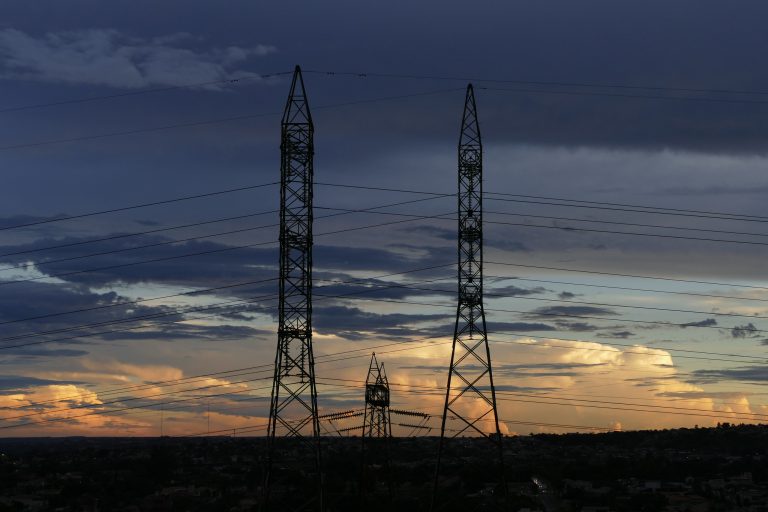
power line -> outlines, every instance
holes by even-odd
[[[674,87],[587,82],[548,81],[470,77],[464,76],[447,76],[424,74],[386,73],[368,72],[354,72],[326,70],[305,70],[304,73],[309,73],[330,76],[346,76],[356,78],[386,78],[449,81],[491,83],[510,83],[524,85],[536,85],[566,87],[606,88],[666,91],[683,92],[714,93],[749,95],[768,95],[768,91],[709,88]]]
[[[572,96],[594,96],[601,97],[642,99],[665,100],[695,102],[719,103],[734,104],[768,104],[768,101],[747,99],[681,96],[648,95],[636,94],[614,93],[582,91],[575,91],[557,90],[496,88],[484,86],[479,86],[478,89],[496,92],[505,92],[531,94],[567,95]]]
[[[586,319],[609,320],[613,320],[604,316],[598,316],[557,312],[524,311],[518,310],[494,308],[485,308],[486,311],[493,312],[514,313],[526,315],[561,317]],[[677,323],[647,320],[637,320],[621,318],[619,319],[612,319],[618,322],[623,322],[670,326],[685,328],[702,328],[724,330],[731,330],[736,327],[701,325],[697,325],[694,323],[683,324]],[[361,300],[388,302],[439,307],[450,307],[449,305],[443,304],[387,299],[366,298]],[[428,292],[447,293],[449,290],[443,290],[403,285],[401,286],[416,290]],[[540,299],[516,296],[515,299],[536,300],[550,300],[554,302],[560,302],[560,300],[552,299]],[[768,332],[768,330],[758,329],[750,329],[751,332]],[[497,293],[496,297],[501,298],[509,298],[509,296]],[[492,293],[484,294],[489,297],[494,297]],[[619,306],[622,307],[632,308],[634,306]]]
[[[706,215],[722,216],[735,217],[734,219],[723,219],[726,220],[747,220],[751,219],[768,221],[768,216],[763,216],[708,210],[699,210],[663,207],[622,203],[604,202],[593,201],[565,198],[531,195],[516,194],[491,191],[486,193],[490,195],[509,197],[518,197],[528,199],[532,199],[569,202],[605,206],[613,206],[629,208],[638,208],[648,210],[659,210],[659,212],[651,211],[647,213],[668,213],[672,214],[683,213],[692,213]]]
[[[73,314],[84,312],[107,309],[128,305],[135,305],[153,301],[179,297],[201,295],[209,292],[216,291],[255,284],[261,284],[278,280],[278,278],[269,278],[265,279],[240,282],[220,286],[194,290],[161,296],[119,302],[103,305],[57,312],[10,320],[0,321],[0,325],[10,324]]]
[[[692,237],[652,233],[646,233],[606,230],[580,227],[560,226],[540,225],[495,221],[485,221],[486,223],[491,224],[513,226],[541,229],[553,229],[562,231],[581,232],[586,232],[646,237],[661,238],[681,240],[699,241],[721,243],[727,243],[751,245],[764,246],[768,245],[768,242],[764,242],[707,238],[701,237]]]
[[[46,334],[65,332],[84,328],[128,322],[160,317],[180,315],[186,313],[229,306],[238,303],[247,303],[262,300],[270,300],[273,296],[261,296],[244,300],[227,301],[222,303],[211,305],[172,311],[95,324],[65,328],[53,331],[31,333],[0,339],[0,341],[9,341]],[[320,297],[337,298],[390,288],[405,288],[423,291],[443,293],[447,290],[439,290],[400,284],[394,284],[385,287],[377,288],[371,288],[353,293],[327,296],[316,294]],[[420,305],[438,307],[452,307],[444,304],[429,303],[421,301],[410,301],[367,297],[361,300]],[[695,351],[668,347],[657,347],[657,348],[671,351],[733,357],[751,357],[738,354],[729,354],[714,352]],[[604,320],[606,318],[584,315],[576,315],[565,313],[540,312],[536,315],[561,317],[588,318]],[[7,346],[1,346],[0,349],[16,348],[31,345],[102,334],[104,332],[81,335],[70,338],[34,342],[26,344]],[[692,327],[717,328],[712,326],[677,324],[662,322],[623,319],[620,321]],[[507,312],[523,314],[528,314],[532,312],[494,308],[487,310],[493,312]],[[728,362],[741,362],[717,358],[709,358],[689,356],[677,356],[686,358],[723,361]],[[611,342],[615,345],[632,347],[634,345],[628,345],[616,342]],[[509,331],[505,331],[524,336],[530,335]],[[565,339],[549,337],[551,339]],[[570,341],[583,341],[581,340],[566,340]],[[764,361],[754,361],[762,363]]]
[[[108,270],[164,261],[173,260],[190,257],[224,252],[273,244],[277,243],[275,241],[264,242],[228,247],[146,260],[67,272],[55,274],[51,274],[29,278],[14,280],[0,280],[0,286],[64,277],[86,273]],[[313,236],[324,236],[403,223],[432,218],[439,219],[449,214],[441,214],[430,216],[412,216],[408,219],[348,228],[322,233],[317,233]],[[365,209],[349,210],[339,213],[318,217],[318,219],[333,217],[354,213],[359,213],[373,211],[380,208],[384,208],[409,203],[430,200],[437,197],[421,199],[382,205]],[[182,240],[174,240],[146,246],[166,245],[184,241],[188,241],[219,235],[205,235],[197,237],[193,237]],[[123,252],[134,248],[128,248],[99,253],[99,255]],[[258,229],[277,226],[276,224],[249,229]],[[222,234],[230,234],[243,230],[238,230]]]
[[[178,243],[182,243],[222,236],[236,234],[258,230],[275,227],[280,224],[273,223],[254,227],[242,228],[221,232],[178,239],[173,239],[154,243],[104,251],[43,261],[36,261],[34,265],[39,266],[77,260],[95,257],[121,253],[149,248],[160,247]],[[10,270],[28,267],[27,263],[23,263],[12,266],[4,267],[0,267],[0,272]],[[34,278],[34,280],[56,277],[53,275]],[[19,282],[17,281],[11,281],[6,283]]]
[[[486,210],[486,213],[505,216],[526,217],[542,219],[605,224],[638,227],[679,230],[686,231],[739,235],[762,237],[768,237],[768,233],[745,232],[702,228],[687,227],[653,224],[646,224],[603,220],[553,216],[538,215],[526,213],[495,211],[490,211]]]
[[[259,216],[269,214],[276,213],[280,210],[270,210],[253,213],[186,224],[160,228],[143,231],[119,234],[100,238],[91,239],[63,244],[55,245],[0,254],[0,257],[6,257],[45,251],[72,247],[130,237],[139,236],[199,226]],[[5,269],[0,267],[0,271]],[[6,267],[9,268],[18,268],[16,267]]]
[[[30,333],[9,338],[2,338],[0,341],[8,341],[41,335],[103,325],[109,325],[151,318],[180,315],[186,313],[229,306],[239,303],[248,303],[261,300],[271,300],[273,296],[262,296],[243,300],[228,301],[212,305],[189,308],[183,311],[179,310],[101,323],[60,329],[55,331]],[[372,288],[347,294],[329,295],[315,294],[320,297],[331,298],[341,298],[391,288],[405,288],[417,290],[444,293],[445,290],[430,289],[401,284],[394,284],[384,287]],[[410,301],[367,297],[361,300],[439,307],[453,307],[449,305],[432,303],[420,301]],[[752,356],[745,356],[738,354],[698,351],[659,346],[655,348],[676,352],[747,358]],[[105,332],[100,332],[75,336],[71,338],[39,341],[25,344],[6,346],[0,346],[0,349],[16,348],[25,346],[79,338],[81,337],[105,334]],[[620,321],[692,327],[717,328],[712,326],[675,324],[660,322],[624,319]],[[542,312],[536,314],[560,317],[591,318],[604,320],[606,318],[583,315],[576,315],[564,313],[554,313]],[[728,362],[751,362],[749,361],[737,361],[719,358],[713,358],[677,355],[677,357]],[[531,312],[506,309],[492,308],[487,311],[526,314]],[[509,333],[526,337],[530,334],[511,331],[495,331],[499,333]],[[613,345],[631,347],[635,346],[612,341]],[[547,337],[550,339],[583,342],[583,340],[577,340]],[[763,364],[763,360],[753,362]]]
[[[174,124],[95,134],[33,142],[1,146],[0,151],[38,147],[51,145],[85,141],[139,134],[165,131],[174,129],[195,127],[233,122],[266,117],[279,116],[283,113],[275,111],[249,114]],[[424,92],[365,99],[317,106],[313,107],[313,110],[338,108],[363,104],[442,94],[464,89],[452,88]]]
[[[8,230],[70,220],[124,211],[177,202],[232,193],[242,191],[256,189],[279,184],[279,182],[270,182],[268,183],[239,187],[225,190],[180,197],[164,200],[110,209],[54,218],[9,226],[0,227],[0,231]]]
[[[332,359],[328,361],[321,361],[325,363],[347,360],[351,358],[367,357],[367,353],[372,347],[357,348],[359,349],[346,350],[334,353],[319,356],[319,359],[356,352],[364,351],[363,355]],[[406,350],[412,350],[431,343],[419,343],[418,346],[414,346],[414,340],[406,340],[377,346],[372,348],[378,348],[395,345],[407,344],[411,346],[399,349],[395,349],[387,351],[380,351],[383,353],[396,352]],[[192,390],[183,390],[172,393],[163,393],[159,395],[152,395],[152,397],[157,396],[165,396],[171,394],[175,394],[202,389],[207,389],[233,385],[241,382],[229,383],[216,385],[206,386],[202,388],[196,388]],[[172,403],[177,403],[197,399],[202,397],[196,397],[194,398],[153,404],[149,407]],[[136,407],[131,407],[123,408],[117,411],[105,411],[92,414],[109,414],[116,412],[145,407],[140,406]],[[40,415],[63,412],[62,411],[45,411],[34,414]],[[6,428],[11,428],[25,425],[11,425]],[[82,408],[82,405],[74,408],[66,408],[66,410]],[[577,347],[563,347],[570,349],[577,349]],[[218,396],[216,395],[204,395],[203,397]],[[118,404],[122,400],[117,400],[113,402]],[[547,345],[550,347],[559,347],[556,345]],[[236,372],[240,370],[233,370],[228,373]],[[423,339],[433,339],[437,337],[431,337]],[[226,394],[238,393],[236,392],[223,393]],[[152,398],[150,397],[137,397],[140,398]],[[103,404],[92,404],[95,405],[105,405]],[[249,368],[245,368],[244,370],[249,370]],[[256,380],[264,380],[262,379],[253,379]],[[269,365],[261,365],[265,367]],[[244,392],[250,390],[242,390]],[[81,415],[84,416],[91,414]],[[45,423],[46,421],[39,423]]]
[[[536,269],[591,274],[618,277],[624,277],[685,283],[713,285],[764,290],[768,290],[768,287],[723,282],[694,280],[634,274],[613,273],[609,272],[559,267],[553,267],[491,261],[486,262],[497,265]]]
[[[705,215],[697,213],[687,213],[672,211],[650,211],[651,207],[647,210],[606,206],[597,206],[601,203],[594,202],[594,204],[570,204],[527,199],[514,199],[503,197],[487,197],[487,201],[493,201],[554,206],[611,211],[659,215],[688,217],[695,218],[750,222],[767,223],[768,219],[757,217],[752,218],[748,216],[738,217],[729,214],[717,215]],[[489,192],[488,195],[493,196],[493,193]]]
[[[238,299],[200,306],[196,306],[183,309],[176,309],[171,311],[131,317],[123,319],[106,321],[93,324],[83,324],[47,331],[38,331],[10,337],[0,338],[0,341],[11,341],[26,338],[72,331],[86,328],[90,328],[116,324],[185,314],[191,312],[197,312],[240,304],[250,304],[264,300],[274,300],[276,296],[271,294],[242,299]],[[134,328],[111,331],[103,331],[95,333],[88,333],[67,338],[60,338],[10,346],[0,345],[0,350],[39,344],[64,341],[80,338],[138,329],[146,327],[145,324]],[[353,284],[359,282],[364,283],[370,279],[375,279],[446,267],[450,264],[442,264],[386,274],[376,277],[343,281],[331,281],[333,286],[340,284]],[[385,289],[380,287],[331,296],[328,298],[339,298],[357,294],[368,293]],[[277,278],[264,279],[263,282],[273,281]],[[390,285],[389,287],[396,287],[399,285]]]
[[[724,212],[680,209],[617,203],[590,201],[529,195],[514,194],[490,191],[485,191],[484,196],[519,197],[530,199],[545,199],[549,200],[588,203],[584,205],[574,205],[555,203],[544,203],[536,202],[532,203],[556,206],[566,206],[583,208],[606,209],[613,211],[626,211],[640,213],[650,213],[662,215],[677,215],[704,218],[724,218],[721,220],[739,220],[749,222],[768,222],[768,216],[757,216]],[[354,189],[429,195],[446,195],[448,194],[425,190],[357,185],[327,182],[315,182],[315,185]],[[643,210],[629,210],[613,208],[601,208],[600,205],[607,206],[618,206],[630,208],[642,208]],[[486,197],[487,200],[505,201],[500,198]],[[510,199],[506,202],[524,202]],[[646,211],[645,210],[660,210],[662,211]],[[716,215],[721,217],[711,217]]]
[[[686,407],[648,405],[634,404],[623,402],[614,402],[601,400],[581,399],[567,399],[559,397],[553,397],[552,400],[569,400],[573,402],[579,402],[578,406],[591,407],[598,407],[591,405],[584,405],[580,403],[583,402],[588,404],[642,406],[651,409],[664,409],[663,413],[676,414],[680,414],[718,418],[724,418],[718,415],[709,415],[696,414],[702,412],[716,412],[709,410]],[[444,388],[437,386],[431,386],[390,382],[392,386],[438,391],[438,395]],[[499,390],[496,394],[511,396],[528,398],[549,399],[538,394]],[[768,414],[752,413],[734,413],[741,417],[746,416],[751,416],[750,420],[768,419]],[[359,383],[365,383],[354,379],[346,379],[326,377],[318,380],[324,380]],[[560,405],[573,405],[551,402],[547,402],[528,400],[518,400],[518,401],[530,403]],[[627,409],[618,409],[621,410],[628,410],[636,412],[658,412],[653,410]]]
[[[489,277],[510,280],[574,286],[580,286],[605,289],[659,293],[689,296],[726,299],[733,300],[742,300],[751,301],[768,302],[768,299],[710,294],[694,292],[687,292],[653,289],[629,287],[623,286],[601,285],[591,284],[538,279],[513,276],[487,276]]]

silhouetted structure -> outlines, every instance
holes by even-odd
[[[392,436],[391,429],[390,402],[390,390],[383,363],[378,363],[375,353],[373,353],[371,359],[365,386],[365,411],[363,424],[362,447],[362,453],[361,492],[364,497],[369,493],[369,488],[375,489],[376,482],[382,478],[377,478],[371,467],[372,462],[378,462],[383,472],[383,479],[386,480],[386,486],[389,499],[392,500],[392,481],[390,471],[389,448],[389,440]]]
[[[383,362],[379,365],[373,352],[366,381],[365,403],[366,409],[364,421],[364,431],[363,436],[370,438],[382,438],[391,437],[391,426],[389,406],[390,406],[390,392]]]
[[[450,417],[458,427],[451,430],[451,437],[456,437],[468,431],[488,438],[498,445],[499,476],[503,487],[503,471],[502,442],[499,428],[490,352],[488,344],[483,303],[482,208],[482,147],[473,88],[470,83],[467,88],[458,151],[458,306],[442,421],[431,509],[435,510],[440,490],[440,472],[444,454],[446,431],[446,420]],[[470,410],[475,417],[468,416]]]
[[[281,500],[298,497],[292,487],[301,486],[299,492],[304,502],[300,509],[323,510],[320,437],[312,339],[312,271],[313,125],[300,68],[296,66],[281,125],[281,179],[279,313],[278,340],[268,428],[268,455],[265,483],[265,508],[269,506],[270,490],[275,474],[276,437],[287,437],[304,439],[307,451],[313,455],[314,467],[301,467],[301,472],[314,471],[314,489],[294,481],[280,482],[285,495]],[[283,510],[282,503],[276,503],[278,509]]]

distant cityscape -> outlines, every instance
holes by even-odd
[[[712,428],[702,428],[593,434],[536,434],[504,438],[505,463],[508,494],[507,503],[487,461],[494,447],[487,439],[462,438],[447,446],[445,470],[446,484],[438,495],[440,510],[509,510],[517,512],[768,512],[768,426],[725,424]],[[129,512],[175,510],[192,511],[255,511],[261,497],[266,442],[264,438],[232,437],[166,438],[63,438],[5,439],[0,441],[0,511],[102,511]],[[323,438],[325,497],[327,511],[380,510],[427,510],[432,492],[437,437],[391,438],[388,469],[382,452],[368,454],[365,473],[362,466],[360,437]],[[273,487],[273,496],[301,494],[301,489],[284,489]]]

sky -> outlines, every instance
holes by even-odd
[[[42,0],[33,3],[9,0],[0,7],[0,164],[4,177],[0,210],[0,436],[151,436],[264,431],[276,343],[280,120],[294,66],[301,65],[315,126],[314,344],[321,414],[360,409],[371,351],[386,366],[394,408],[431,414],[421,430],[395,425],[395,435],[436,434],[450,357],[456,294],[456,151],[466,84],[474,83],[484,148],[485,302],[502,431],[511,434],[710,426],[722,422],[765,422],[768,418],[766,235],[768,72],[764,66],[765,2],[663,1],[437,2],[255,2]],[[355,418],[322,424],[329,433],[356,425]]]

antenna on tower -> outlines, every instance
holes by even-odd
[[[274,500],[280,511],[287,509],[290,502],[300,501],[298,510],[323,510],[323,494],[319,420],[312,340],[312,267],[313,175],[313,124],[300,67],[296,65],[281,125],[281,151],[279,317],[278,338],[268,428],[268,452],[264,486],[264,508],[270,506],[270,487],[276,476],[277,438],[282,437],[300,440],[299,448],[311,456],[313,469],[309,473],[314,482],[296,481],[293,475],[280,482],[282,493],[279,500]],[[303,474],[307,468],[301,467],[299,471],[285,475]]]
[[[490,351],[488,343],[483,303],[482,182],[482,146],[473,87],[469,83],[466,93],[458,151],[458,303],[450,364],[446,389],[431,506],[431,510],[437,510],[442,492],[440,477],[446,442],[446,423],[450,416],[456,428],[451,430],[451,439],[466,433],[487,438],[497,446],[499,481],[506,500],[506,487],[503,474],[502,439],[499,427]]]

